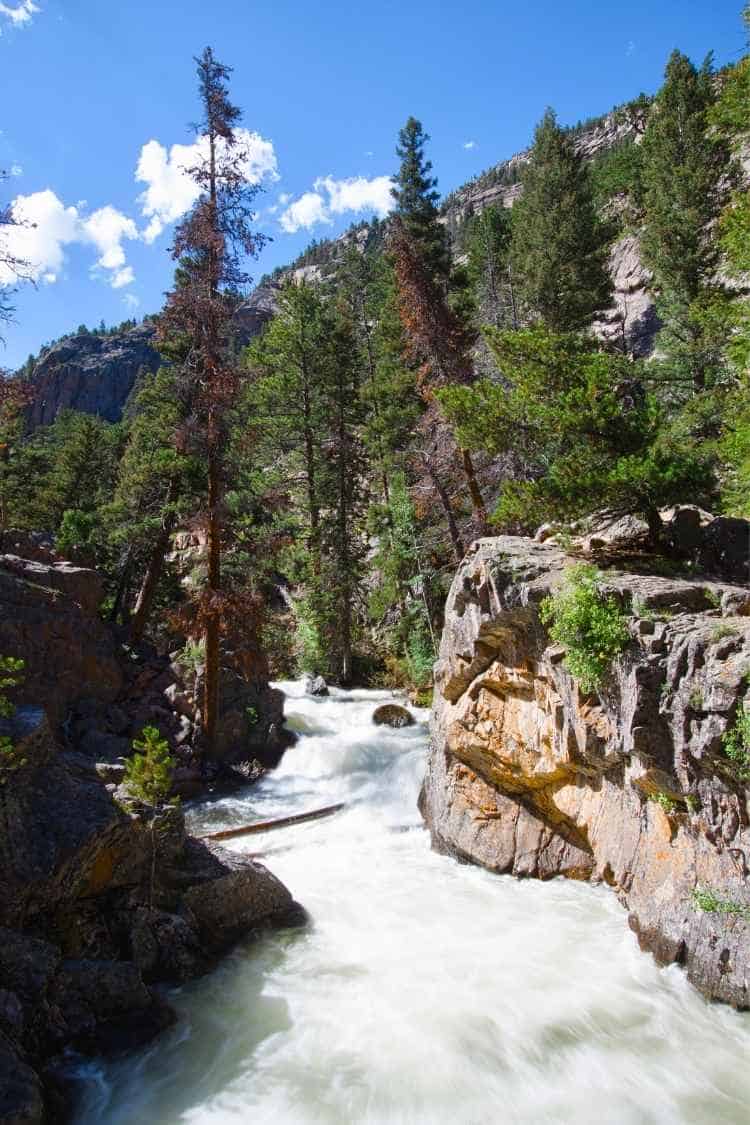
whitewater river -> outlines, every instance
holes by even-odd
[[[310,926],[245,943],[212,974],[173,993],[180,1022],[145,1052],[108,1065],[93,1064],[79,1125],[176,1125],[354,1125],[521,1125],[676,1125],[750,1122],[750,1017],[704,1002],[677,968],[659,969],[638,948],[623,911],[609,892],[559,880],[544,884],[497,877],[432,853],[415,805],[428,743],[424,724],[396,732],[373,726],[372,711],[388,692],[335,691],[329,699],[306,698],[295,683],[285,685],[288,722],[301,736],[275,773],[244,793],[188,812],[193,831],[206,831],[345,801],[349,808],[333,818],[235,842],[235,849],[259,852],[310,913]]]

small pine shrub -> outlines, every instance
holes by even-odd
[[[125,770],[125,784],[134,796],[145,803],[157,807],[165,803],[169,795],[175,761],[170,753],[167,740],[162,738],[158,728],[148,726],[143,729],[140,740],[133,740],[134,754],[127,760]]]
[[[205,645],[203,641],[196,642],[188,640],[182,650],[177,654],[176,661],[179,664],[185,669],[194,673],[205,663]]]
[[[585,692],[598,690],[614,659],[628,644],[627,616],[623,614],[614,598],[605,596],[601,591],[599,571],[587,564],[579,564],[568,569],[565,584],[558,592],[544,599],[540,607],[541,621],[548,626],[551,639],[567,649],[564,664]]]
[[[750,781],[750,712],[743,708],[739,713],[734,726],[723,735],[722,747],[725,754],[732,763],[737,778],[742,781]]]

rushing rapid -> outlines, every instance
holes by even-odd
[[[276,771],[243,793],[189,810],[191,828],[200,833],[346,801],[347,809],[330,818],[235,842],[230,846],[262,855],[310,914],[310,925],[246,942],[211,975],[171,994],[181,1019],[148,1050],[110,1064],[91,1064],[78,1125],[174,1125],[181,1121],[201,1125],[480,1125],[504,1123],[511,1125],[706,1125],[750,1120],[750,1016],[704,1002],[677,967],[660,969],[639,950],[621,909],[610,892],[560,880],[544,884],[497,877],[433,853],[415,805],[427,746],[425,723],[397,731],[372,725],[376,704],[392,698],[387,692],[334,690],[330,698],[307,698],[297,683],[286,683],[288,724],[301,736]]]

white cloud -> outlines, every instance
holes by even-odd
[[[175,144],[168,150],[156,140],[150,140],[142,148],[135,174],[136,181],[148,185],[139,197],[142,213],[149,222],[142,235],[145,242],[151,243],[159,236],[166,226],[182,217],[199,198],[200,188],[186,171],[207,156],[207,139],[203,136],[191,145]],[[237,129],[235,133],[238,143],[243,173],[249,184],[258,184],[264,179],[279,180],[277,160],[272,142],[245,129]]]
[[[280,217],[280,224],[287,233],[294,233],[303,227],[308,229],[316,225],[333,223],[332,216],[347,213],[375,212],[382,219],[394,206],[391,194],[391,180],[387,175],[368,179],[362,176],[339,180],[327,176],[318,178],[313,185],[314,190],[305,193],[287,207]]]
[[[20,0],[20,3],[16,4],[12,7],[0,1],[0,15],[10,20],[13,26],[20,26],[28,22],[32,19],[33,14],[40,10],[36,3],[31,0]]]
[[[10,177],[19,177],[23,175],[23,169],[21,165],[17,164],[13,164],[10,169]]]
[[[92,270],[103,271],[113,288],[118,289],[134,282],[133,267],[127,266],[123,240],[138,238],[136,223],[108,205],[87,216],[76,206],[66,206],[52,190],[48,189],[27,196],[20,195],[13,201],[12,210],[20,225],[4,228],[4,244],[10,254],[29,263],[29,273],[32,279],[48,284],[56,283],[65,265],[65,247],[74,244],[94,246],[100,255]],[[15,278],[9,269],[0,267],[0,284],[11,284]]]
[[[391,194],[392,180],[387,176],[376,177],[369,180],[361,176],[342,180],[336,180],[329,176],[317,180],[314,185],[316,191],[325,190],[329,197],[329,207],[332,213],[339,214],[349,211],[358,212],[367,211],[376,212],[381,219],[392,209],[394,202]]]
[[[23,225],[7,227],[4,233],[4,244],[10,254],[28,262],[32,279],[51,283],[56,280],[63,266],[65,246],[78,240],[80,236],[80,218],[76,207],[66,207],[50,189],[25,196],[18,196],[12,204],[13,216]],[[8,268],[0,265],[0,284],[12,284],[14,276]]]
[[[471,150],[477,147],[477,142],[473,140],[469,140],[463,143],[463,148],[466,150]]]
[[[135,222],[108,204],[94,213],[81,224],[85,234],[101,253],[95,266],[105,270],[114,271],[112,282],[114,289],[130,283],[134,279],[130,267],[125,268],[126,258],[122,243],[126,239],[134,240],[138,238],[138,232]],[[129,280],[120,280],[129,273]]]
[[[318,192],[307,192],[286,208],[279,220],[282,227],[287,233],[293,233],[304,227],[308,229],[322,223],[330,224],[332,220],[326,209],[325,200]]]
[[[140,299],[135,295],[131,293],[126,293],[123,298],[123,303],[129,310],[133,311],[140,307]]]

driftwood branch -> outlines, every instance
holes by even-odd
[[[344,803],[339,803],[328,807],[287,817],[259,822],[237,828],[227,829],[200,837],[200,839],[217,842],[243,836],[282,828],[330,816],[344,808]]]

